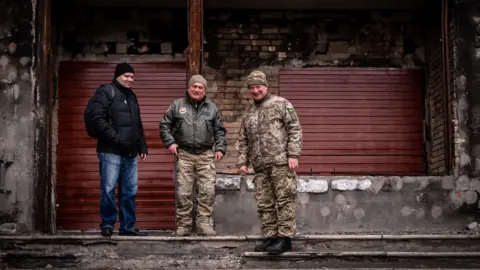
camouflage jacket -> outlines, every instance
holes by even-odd
[[[238,167],[251,165],[256,172],[274,166],[284,165],[288,164],[288,158],[299,158],[302,146],[302,131],[300,123],[291,103],[284,98],[268,94],[260,104],[253,104],[248,108],[243,117],[238,139],[237,146],[239,153],[237,165]]]

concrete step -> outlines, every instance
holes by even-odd
[[[415,268],[480,269],[480,236],[463,234],[441,235],[299,235],[293,240],[294,250],[277,256],[254,251],[253,247],[263,239],[258,236],[175,237],[163,235],[152,235],[145,237],[114,236],[107,238],[96,235],[73,235],[0,236],[0,269],[7,266],[12,269],[43,268],[50,266],[54,268],[109,269],[258,269],[315,269],[328,267],[338,269],[372,268],[395,269],[400,267],[407,268]]]

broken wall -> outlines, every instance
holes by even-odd
[[[30,232],[34,230],[35,198],[34,186],[37,175],[37,160],[35,156],[36,143],[40,136],[36,131],[36,121],[44,112],[39,105],[35,90],[34,55],[35,46],[34,41],[35,28],[34,24],[35,6],[36,1],[28,0],[0,0],[0,162],[6,162],[6,170],[5,175],[0,175],[0,233],[17,233]]]
[[[220,173],[236,173],[235,165],[237,154],[235,146],[242,113],[250,103],[245,82],[247,74],[255,69],[263,70],[268,76],[270,91],[278,94],[279,69],[285,67],[303,68],[316,66],[361,67],[424,68],[425,54],[424,56],[426,24],[423,11],[310,11],[206,10],[204,22],[205,48],[204,74],[209,82],[209,95],[220,108],[222,117],[228,130],[228,156],[216,167]]]

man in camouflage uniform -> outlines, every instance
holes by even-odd
[[[195,186],[198,190],[197,232],[202,235],[216,235],[211,223],[215,192],[215,161],[220,161],[226,152],[226,131],[221,120],[217,106],[206,97],[207,81],[200,75],[193,75],[189,82],[189,87],[185,97],[175,100],[166,113],[160,123],[160,136],[165,146],[170,152],[178,157],[177,174],[176,178],[177,206],[176,217],[177,223],[176,236],[185,236],[191,233],[192,224],[193,194]],[[197,183],[194,176],[198,176]]]
[[[274,254],[279,254],[292,249],[291,238],[295,235],[296,229],[295,211],[296,207],[296,175],[295,170],[298,166],[298,160],[302,146],[302,129],[298,118],[291,103],[284,98],[272,95],[268,92],[268,86],[266,75],[260,71],[254,71],[247,77],[247,84],[254,102],[244,114],[237,144],[239,152],[238,163],[239,173],[245,176],[248,172],[248,166],[252,165],[255,174],[254,181],[258,212],[262,225],[262,231],[266,239],[263,243],[255,247],[255,251],[264,251]]]

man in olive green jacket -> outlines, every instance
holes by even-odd
[[[176,215],[177,223],[176,235],[183,236],[191,234],[192,222],[193,194],[195,179],[195,174],[198,175],[198,200],[197,229],[199,234],[206,235],[216,235],[211,222],[215,192],[215,161],[220,161],[226,153],[226,131],[221,120],[217,106],[206,97],[207,81],[200,75],[194,75],[190,80],[186,96],[174,101],[160,122],[160,136],[165,146],[170,152],[178,157],[176,182],[177,202],[177,211]]]

